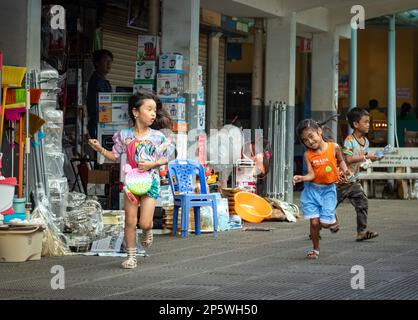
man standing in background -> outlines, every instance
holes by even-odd
[[[93,52],[93,63],[95,70],[92,74],[90,78],[88,83],[87,98],[87,106],[88,122],[87,126],[89,135],[91,139],[97,139],[97,131],[99,111],[98,102],[98,92],[112,92],[112,88],[110,82],[106,78],[106,76],[111,70],[113,59],[113,54],[108,50],[103,49],[101,50],[97,50]]]

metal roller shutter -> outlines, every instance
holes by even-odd
[[[218,101],[217,116],[218,120],[217,125],[220,129],[224,124],[224,118],[225,84],[225,54],[226,38],[221,36],[219,46],[219,56],[218,89]],[[207,87],[208,65],[208,33],[200,33],[199,42],[199,65],[202,65],[203,73],[203,81],[205,97],[205,101],[207,101]]]
[[[107,77],[114,91],[117,86],[128,87],[132,88],[135,70],[135,65],[139,31],[126,26],[127,24],[128,15],[127,10],[113,7],[106,7],[105,9],[103,18],[101,22],[101,26],[103,30],[103,48],[111,51],[114,56],[112,70]]]
[[[205,33],[200,33],[199,40],[199,63],[202,67],[203,73],[203,79],[204,95],[205,103],[207,100],[207,77],[208,57],[208,35]]]

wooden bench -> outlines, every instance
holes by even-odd
[[[412,180],[418,180],[418,172],[413,169],[418,169],[418,148],[395,148],[394,153],[385,155],[385,156],[382,160],[373,162],[370,167],[365,171],[361,172],[359,178],[362,182],[363,188],[368,197],[369,191],[369,181],[373,192],[373,180],[409,180],[409,189],[411,192],[413,185]],[[388,172],[374,171],[375,168],[385,168],[389,169]],[[368,153],[373,153],[382,148],[370,148]],[[409,191],[407,198],[409,198],[410,193]],[[405,172],[398,172],[403,171]]]

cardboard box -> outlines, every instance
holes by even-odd
[[[184,90],[183,81],[183,76],[179,74],[167,74],[157,73],[157,95],[161,98],[176,98],[180,97]]]
[[[206,126],[205,122],[205,118],[206,106],[200,102],[198,102],[197,107],[197,130],[205,130],[205,126]]]
[[[174,134],[175,136],[171,139],[176,142],[177,159],[183,159],[183,160],[188,158],[187,150],[188,136],[186,133],[177,133],[179,134]]]
[[[146,90],[154,92],[155,88],[155,79],[147,80],[142,80],[136,79],[134,80],[133,89],[133,93],[135,93],[140,90]]]
[[[102,123],[107,123],[112,122],[112,94],[110,93],[99,93],[98,97],[99,111],[99,122]]]
[[[183,72],[183,57],[181,54],[177,53],[164,53],[166,54],[161,54],[159,58],[159,71],[162,73],[178,73],[182,74]]]
[[[87,195],[91,195],[92,196],[94,195],[99,196],[105,196],[105,188],[108,183],[109,185],[109,171],[103,170],[92,170],[88,172],[88,174]]]
[[[131,95],[130,93],[112,93],[112,122],[114,123],[123,122],[121,123],[126,123],[130,120],[128,109],[129,109],[128,105],[129,99]]]
[[[154,80],[156,76],[156,62],[154,61],[136,61],[136,64],[135,79],[142,80]]]
[[[200,22],[204,24],[217,27],[221,27],[221,19],[222,15],[220,13],[212,11],[207,9],[201,8],[200,11]]]
[[[175,121],[186,121],[185,98],[180,98],[179,97],[178,102],[163,102],[162,105],[165,110],[170,114],[172,120]]]
[[[98,101],[99,105],[99,123],[117,123],[119,122],[124,123],[129,121],[128,105],[128,101],[131,94],[129,93],[99,93]]]
[[[139,35],[138,37],[138,41],[137,60],[157,60],[157,58],[159,54],[159,37],[155,36],[147,35]]]
[[[154,85],[152,84],[140,84],[134,83],[133,88],[133,94],[137,93],[137,92],[142,90],[154,92]]]
[[[174,121],[172,127],[172,131],[177,132],[187,132],[188,130],[188,126],[187,122],[183,121]]]

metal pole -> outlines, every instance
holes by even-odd
[[[286,135],[286,153],[285,151],[286,159],[286,172],[285,189],[285,193],[284,197],[286,202],[293,203],[293,182],[292,182],[294,167],[294,124],[295,110],[294,106],[287,106],[286,111],[287,134]]]
[[[280,104],[280,116],[281,120],[280,124],[279,124],[281,128],[280,143],[280,165],[279,170],[280,174],[279,185],[279,196],[281,200],[284,200],[285,186],[285,182],[286,160],[285,162],[286,156],[286,131],[287,127],[286,120],[286,105],[283,101]]]
[[[278,192],[277,187],[277,182],[276,184],[277,179],[279,155],[279,138],[278,134],[279,116],[279,106],[277,101],[276,100],[274,107],[274,129],[273,133],[274,145],[274,169],[272,177],[272,187],[273,197],[277,197]]]
[[[29,118],[30,110],[30,97],[31,73],[27,72],[26,77],[26,105],[25,103],[26,111],[25,115],[26,117],[26,131],[25,152],[26,170],[26,174],[25,185],[26,183],[25,191],[26,199],[25,212],[25,216],[26,220],[30,221],[31,203],[29,200],[29,169],[30,149],[31,145],[30,144]]]
[[[395,15],[392,15],[389,19],[388,49],[388,133],[387,140],[388,144],[394,146],[395,138],[395,132],[396,110],[396,82],[395,59]]]

